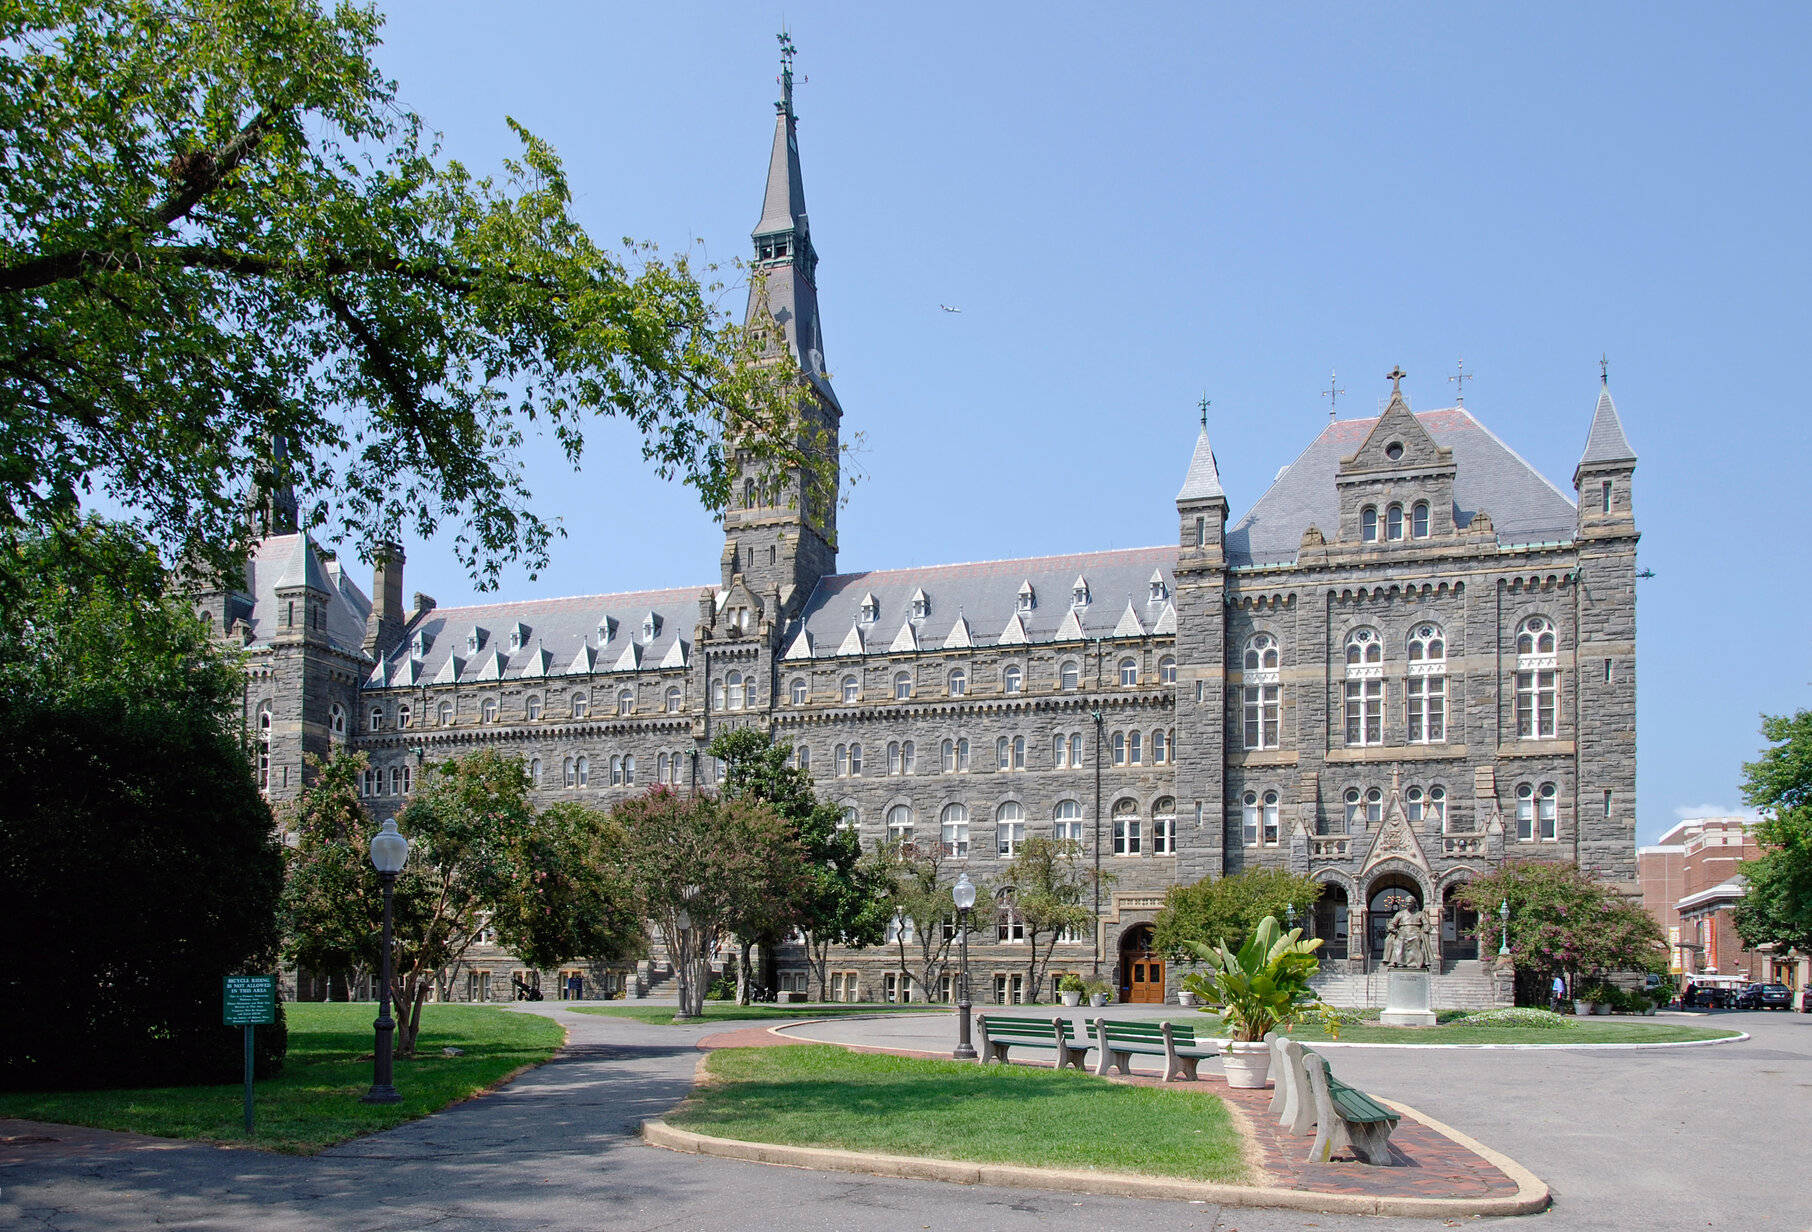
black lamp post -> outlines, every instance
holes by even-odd
[[[394,884],[408,857],[411,844],[398,832],[395,820],[386,820],[371,843],[371,860],[380,877],[383,899],[380,975],[380,998],[379,1015],[375,1021],[374,1082],[362,1101],[370,1103],[396,1103],[402,1098],[393,1085],[393,1042],[395,1023],[391,1013],[391,1002]]]
[[[1098,707],[1091,712],[1095,730],[1094,773],[1094,844],[1093,867],[1094,873],[1093,912],[1094,916],[1092,976],[1099,978],[1101,961],[1101,854],[1102,846],[1101,823],[1101,788],[1102,744],[1104,715]]]
[[[976,1060],[977,1054],[971,1042],[971,1008],[968,963],[968,937],[969,917],[976,898],[976,888],[964,870],[952,890],[952,896],[959,913],[960,946],[961,950],[958,1011],[959,1017],[959,1035],[957,1045],[953,1052],[953,1060]]]

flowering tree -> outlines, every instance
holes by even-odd
[[[1480,947],[1494,951],[1500,939],[1499,904],[1509,903],[1509,946],[1516,970],[1516,997],[1520,1004],[1545,1004],[1555,974],[1665,971],[1665,942],[1658,926],[1646,912],[1584,874],[1572,863],[1532,860],[1509,863],[1492,875],[1470,883],[1459,891],[1460,900],[1478,913]]]

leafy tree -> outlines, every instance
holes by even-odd
[[[1666,946],[1658,925],[1645,911],[1591,878],[1570,862],[1532,860],[1507,863],[1494,873],[1465,885],[1458,893],[1459,900],[1478,913],[1480,945],[1495,949],[1501,938],[1500,903],[1509,903],[1509,945],[1516,972],[1516,999],[1520,1004],[1545,1005],[1556,973],[1593,975],[1619,971],[1665,972]]]
[[[221,976],[274,969],[282,857],[269,811],[257,790],[234,720],[243,679],[184,604],[163,598],[164,578],[149,547],[128,528],[91,521],[69,525],[61,536],[15,536],[4,545],[18,584],[5,594],[0,633],[0,815],[0,930],[15,941],[0,969],[0,1085],[42,1087],[222,1082],[238,1076],[241,1034],[220,1024]],[[281,1064],[286,1039],[281,1024],[257,1031],[257,1070],[267,1075]],[[133,596],[93,580],[96,560],[139,581]]]
[[[805,854],[789,823],[764,802],[696,794],[683,796],[659,785],[643,795],[618,804],[610,815],[623,828],[625,865],[642,916],[655,922],[677,969],[680,1018],[702,1014],[712,956],[740,924],[758,917],[765,903],[797,901],[806,879]]]
[[[740,929],[739,1000],[746,1004],[749,994],[749,946],[776,944],[784,934],[783,923],[804,933],[809,966],[818,979],[820,1000],[827,995],[829,949],[833,945],[861,948],[881,941],[887,917],[878,908],[872,870],[862,862],[858,834],[841,826],[841,810],[835,804],[817,799],[809,773],[790,764],[791,750],[754,728],[738,728],[716,735],[707,752],[726,763],[725,794],[732,798],[765,802],[790,824],[807,857],[800,900],[789,905],[766,904],[767,918],[745,922],[749,927]]]
[[[1000,899],[1011,906],[1023,922],[1028,946],[1027,990],[1040,989],[1059,937],[1067,930],[1080,932],[1094,926],[1093,909],[1082,900],[1093,885],[1092,871],[1082,863],[1082,846],[1073,840],[1059,840],[1044,836],[1025,838],[1003,874],[1006,885]]]
[[[541,812],[511,851],[506,883],[488,918],[500,942],[535,969],[551,969],[576,958],[602,964],[645,953],[646,937],[624,866],[623,829],[606,814],[574,802],[560,802]]]
[[[890,933],[901,977],[914,981],[928,999],[934,999],[947,968],[951,949],[958,942],[955,928],[946,933],[944,925],[958,918],[952,892],[956,877],[947,875],[947,858],[940,843],[921,844],[894,842],[877,848],[869,865],[878,893],[877,901],[885,932]],[[977,907],[985,912],[989,897],[985,888],[978,886]]]
[[[820,488],[832,472],[824,441],[802,422],[799,375],[784,353],[722,318],[713,273],[633,244],[625,257],[601,249],[572,215],[570,186],[555,151],[511,120],[522,150],[492,179],[443,157],[422,119],[404,109],[371,60],[382,20],[372,8],[317,0],[22,0],[0,11],[0,214],[0,396],[11,410],[0,430],[0,524],[51,526],[98,488],[133,510],[173,557],[225,565],[244,539],[247,496],[291,481],[335,496],[335,513],[372,543],[455,520],[461,562],[485,585],[513,558],[542,565],[553,530],[530,506],[518,454],[526,432],[546,432],[576,467],[593,417],[621,417],[641,432],[644,459],[722,508],[736,452],[763,462],[772,476],[803,468]]]
[[[1282,920],[1294,913],[1295,920],[1307,925],[1322,889],[1319,882],[1280,869],[1254,868],[1226,877],[1205,879],[1193,884],[1172,887],[1166,894],[1165,905],[1154,919],[1154,947],[1173,961],[1192,960],[1195,951],[1186,943],[1199,942],[1239,949],[1261,920],[1270,915]]]
[[[1812,710],[1802,710],[1791,716],[1763,716],[1762,733],[1770,745],[1758,760],[1744,766],[1744,795],[1747,802],[1765,812],[1753,832],[1764,854],[1741,865],[1749,889],[1734,913],[1737,930],[1750,947],[1773,943],[1778,949],[1812,953]]]

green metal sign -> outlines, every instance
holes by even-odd
[[[229,1026],[247,1026],[273,1024],[276,1020],[276,977],[272,975],[231,975],[223,977],[223,1023]]]

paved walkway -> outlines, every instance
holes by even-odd
[[[722,1027],[661,1027],[568,1012],[558,1002],[529,1007],[570,1027],[573,1045],[560,1057],[495,1093],[430,1118],[308,1158],[0,1121],[0,1227],[61,1232],[135,1232],[146,1227],[271,1232],[388,1232],[431,1227],[476,1232],[561,1232],[596,1228],[913,1232],[931,1228],[1161,1230],[1281,1232],[1313,1224],[1323,1232],[1442,1224],[1204,1206],[828,1174],[682,1155],[644,1147],[631,1136],[636,1124],[671,1107],[689,1088],[699,1040]],[[1749,1042],[1712,1048],[1605,1053],[1566,1049],[1542,1053],[1350,1049],[1338,1055],[1340,1072],[1356,1085],[1409,1103],[1518,1159],[1554,1187],[1556,1208],[1508,1226],[1545,1232],[1727,1228],[1793,1231],[1812,1226],[1804,1157],[1812,1126],[1812,1016],[1732,1012],[1712,1017],[1755,1035]]]

